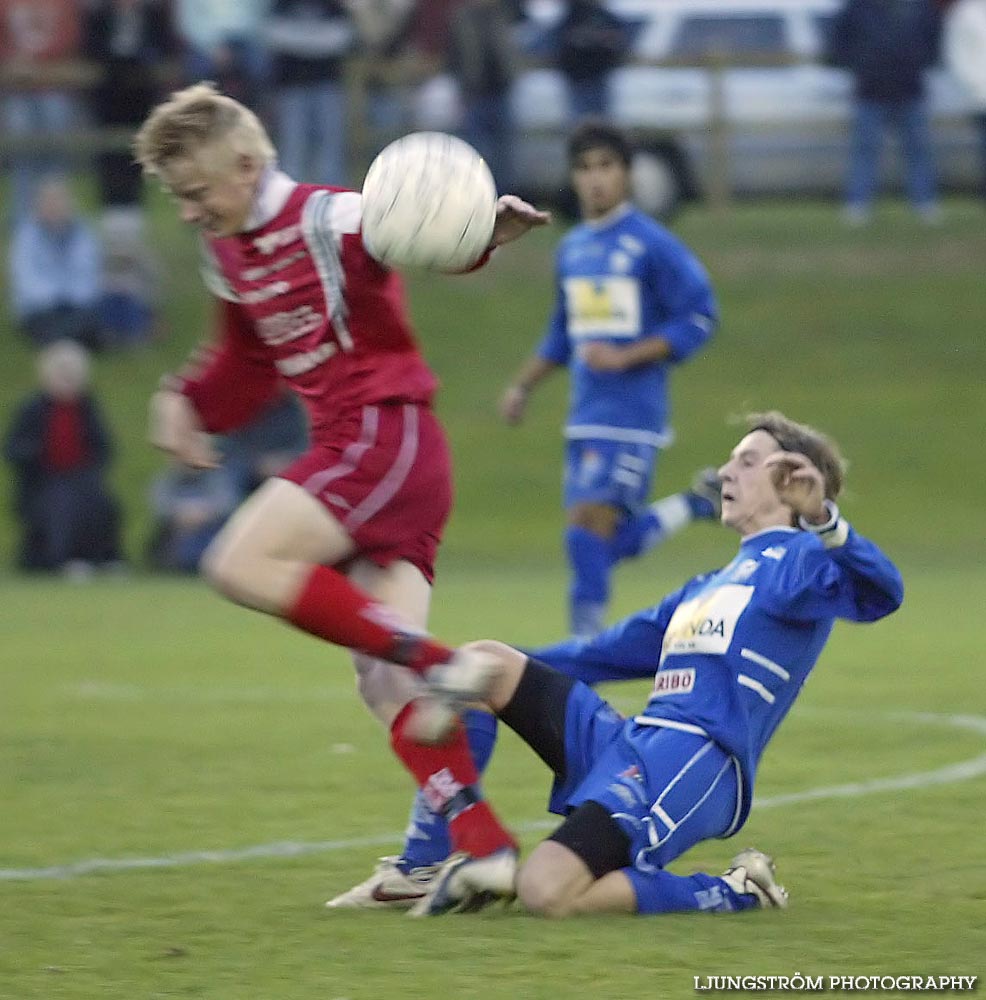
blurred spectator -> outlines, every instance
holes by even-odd
[[[975,110],[972,118],[980,136],[982,164],[982,195],[986,199],[986,0],[959,0],[947,11],[945,25],[944,52],[946,65],[965,87],[972,99]]]
[[[937,186],[932,156],[924,72],[937,61],[940,39],[940,13],[933,0],[849,0],[832,21],[827,55],[830,63],[848,69],[854,79],[854,112],[847,177],[845,215],[850,224],[863,224],[869,220],[878,185],[878,172],[883,133],[890,126],[900,135],[909,200],[920,217],[929,222],[937,221],[939,214]]]
[[[513,144],[513,119],[510,101],[510,90],[515,73],[516,56],[512,35],[513,12],[506,0],[465,0],[453,15],[449,44],[449,67],[458,82],[464,107],[463,138],[474,146],[488,163],[500,192],[513,189],[510,152]]]
[[[568,8],[557,28],[557,56],[559,68],[568,81],[569,86],[571,115],[575,119],[590,116],[606,117],[609,110],[609,79],[612,72],[627,59],[632,27],[606,8],[600,0],[568,0]]]
[[[141,210],[120,206],[105,211],[100,222],[103,263],[102,293],[100,303],[100,319],[103,337],[108,344],[125,348],[144,344],[162,332],[159,296],[160,280],[160,264],[150,245],[145,232],[145,219]]]
[[[432,64],[433,71],[438,71],[443,67],[448,53],[450,37],[450,27],[457,9],[465,0],[416,0],[410,27],[410,43],[413,50],[421,57]]]
[[[260,38],[262,26],[270,6],[269,0],[173,0],[177,32],[185,50],[183,60],[186,80],[190,83],[206,80],[214,81],[222,91],[248,105],[259,113],[263,90],[269,74],[269,56]]]
[[[156,522],[147,547],[148,562],[153,568],[174,572],[194,573],[207,546],[242,499],[267,479],[276,475],[307,449],[308,433],[303,407],[291,393],[283,392],[250,423],[222,439],[223,464],[217,468],[196,470],[175,462],[154,479],[151,490],[151,504]]]
[[[37,355],[40,391],[28,398],[16,411],[4,442],[4,457],[13,466],[16,478],[15,508],[23,534],[17,566],[26,570],[59,570],[78,578],[87,575],[94,566],[119,565],[119,508],[106,487],[105,475],[111,454],[111,440],[96,402],[89,392],[89,364],[86,350],[70,340],[48,346]]]
[[[251,492],[267,479],[280,473],[291,461],[305,452],[308,445],[308,426],[303,407],[292,393],[284,391],[245,426],[225,436],[222,448],[225,464],[233,476],[242,495]]]
[[[48,177],[38,186],[33,213],[16,224],[9,255],[10,290],[14,314],[24,333],[37,347],[67,338],[75,340],[91,348],[102,347],[103,339],[98,310],[101,291],[101,251],[95,231],[77,212],[67,183],[59,177]]]
[[[95,124],[108,128],[137,128],[160,95],[159,79],[164,61],[176,53],[176,43],[171,28],[170,14],[164,0],[91,0],[85,23],[85,53],[99,65],[100,77],[91,92],[91,108]],[[102,204],[106,206],[138,206],[141,200],[142,173],[129,147],[100,152],[96,159],[97,180]]]
[[[303,182],[345,186],[348,181],[346,161],[346,102],[344,64],[355,43],[355,28],[342,0],[274,0],[271,13],[265,22],[264,37],[270,51],[275,120],[280,166],[292,177]]]
[[[398,89],[387,76],[386,66],[394,61],[409,41],[409,32],[417,0],[345,0],[358,35],[357,52],[366,65],[364,83],[367,89],[367,118],[371,127],[386,133],[404,132],[405,117]]]
[[[152,535],[147,548],[147,559],[151,568],[170,572],[195,573],[205,550],[241,499],[232,475],[227,468],[194,469],[175,462],[153,480],[150,499],[155,521]]]
[[[50,144],[66,134],[78,120],[77,103],[66,69],[67,62],[78,55],[81,35],[80,4],[75,0],[0,0],[0,65],[2,69],[2,131],[16,141],[37,140],[38,152],[15,152],[10,156],[13,184],[11,203],[16,216],[32,203],[34,187],[40,177],[53,172],[68,173],[67,153],[50,148]]]

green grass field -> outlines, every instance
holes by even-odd
[[[722,299],[724,323],[714,347],[678,375],[675,393],[678,444],[663,457],[658,484],[668,491],[729,450],[737,431],[726,419],[751,407],[776,406],[832,431],[853,461],[844,512],[900,562],[909,591],[900,613],[875,627],[839,626],[804,695],[765,757],[754,815],[735,841],[702,845],[674,867],[718,870],[747,842],[774,852],[793,899],[787,913],[540,921],[515,910],[417,923],[391,913],[327,914],[320,903],[367,874],[376,856],[398,848],[411,786],[355,695],[345,654],[229,605],[192,580],[104,579],[85,587],[0,576],[0,999],[202,998],[217,1000],[551,998],[567,990],[602,999],[693,996],[695,975],[980,975],[986,973],[986,871],[982,851],[986,757],[986,690],[981,681],[986,540],[982,527],[986,280],[986,228],[980,205],[955,201],[940,229],[923,229],[892,205],[869,231],[845,232],[826,205],[743,205],[724,220],[693,209],[675,224],[710,266]],[[457,456],[458,504],[442,558],[432,627],[453,642],[488,634],[523,644],[553,639],[563,630],[564,580],[557,505],[563,379],[544,389],[523,428],[501,428],[491,412],[499,387],[537,335],[550,299],[550,251],[558,229],[503,252],[486,274],[413,281],[411,292],[424,349],[444,382],[441,406]],[[128,512],[127,546],[136,556],[148,524],[142,498],[159,459],[142,443],[144,406],[160,372],[178,363],[201,329],[204,308],[187,237],[156,211],[155,232],[166,259],[171,339],[138,355],[98,359],[96,381],[121,443],[114,477]],[[616,611],[644,606],[693,573],[728,559],[735,543],[724,531],[702,524],[620,573]],[[545,769],[509,734],[502,739],[487,781],[489,794],[529,847],[545,832]],[[0,331],[0,408],[5,414],[31,383],[29,359],[6,328]],[[606,690],[624,711],[642,702],[644,684]],[[13,527],[2,519],[0,541],[9,561]]]

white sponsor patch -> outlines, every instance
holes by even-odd
[[[676,694],[690,693],[694,689],[695,677],[695,668],[681,668],[679,669],[659,670],[656,675],[652,697],[659,697]]]
[[[279,372],[287,378],[296,377],[309,371],[321,364],[336,353],[338,347],[332,343],[324,343],[309,351],[298,353],[275,361],[275,366]]]
[[[256,330],[259,337],[269,346],[276,346],[295,340],[319,329],[325,321],[325,317],[307,304],[285,312],[278,312],[268,316],[260,317],[256,320]]]
[[[778,561],[782,560],[787,550],[785,546],[772,546],[762,550],[761,555],[768,558]]]
[[[667,656],[692,652],[716,654],[725,653],[731,643],[736,624],[752,597],[754,587],[747,585],[727,584],[680,604],[673,615],[666,630],[662,650],[661,663]]]
[[[254,245],[260,253],[268,255],[280,248],[298,240],[301,234],[301,225],[293,224],[282,229],[273,231],[254,239]]]
[[[735,583],[741,583],[750,578],[759,566],[759,563],[754,559],[744,559],[729,572],[730,580]]]
[[[242,293],[241,297],[241,301],[246,304],[256,304],[264,302],[290,291],[291,286],[287,281],[276,281],[256,289]]]
[[[563,283],[567,310],[569,336],[577,340],[592,337],[608,336],[613,337],[633,337],[639,334],[641,327],[639,283],[634,277],[609,276],[597,280],[583,277],[565,279]]]
[[[250,268],[242,271],[240,276],[242,280],[251,282],[263,280],[275,273],[295,263],[306,255],[304,249],[277,259],[266,266]]]

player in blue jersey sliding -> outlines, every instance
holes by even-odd
[[[696,518],[718,517],[718,484],[712,469],[697,475],[691,490],[647,504],[658,451],[669,440],[667,390],[671,369],[697,351],[709,338],[717,322],[717,307],[706,273],[694,255],[665,229],[629,203],[630,146],[621,132],[601,122],[587,122],[572,133],[569,145],[572,178],[585,222],[571,231],[559,246],[557,304],[540,350],[522,368],[501,400],[501,412],[510,423],[520,421],[531,389],[552,371],[568,364],[572,374],[572,403],[569,417],[565,499],[568,515],[566,543],[572,570],[570,625],[573,634],[592,635],[603,627],[613,564],[650,548]],[[446,825],[419,794],[414,803],[402,855],[383,858],[372,876],[327,903],[330,908],[406,907],[419,899],[450,849]],[[475,709],[467,714],[467,733],[476,764],[482,771],[495,745],[496,721]]]
[[[653,913],[699,910],[735,911],[761,906],[786,906],[788,893],[776,882],[772,859],[753,848],[740,852],[723,876],[671,874],[665,867],[699,841],[735,835],[748,816],[759,758],[817,661],[837,618],[869,623],[892,613],[903,600],[900,572],[877,546],[851,528],[835,504],[843,481],[843,464],[836,445],[817,431],[771,411],[750,416],[748,431],[719,470],[722,486],[722,523],[742,536],[739,551],[724,568],[694,578],[658,603],[588,640],[573,639],[526,654],[489,640],[472,647],[497,655],[503,665],[488,705],[535,750],[555,774],[549,809],[566,817],[558,830],[536,847],[513,880],[509,860],[450,857],[412,913],[431,914],[479,908],[492,900],[491,885],[516,894],[530,911],[549,916],[610,912]],[[641,713],[625,720],[585,682],[650,677],[656,682]]]
[[[677,238],[629,202],[631,149],[623,133],[604,123],[588,121],[574,131],[568,144],[571,176],[583,219],[559,244],[556,261],[556,301],[546,334],[533,356],[524,363],[502,396],[501,413],[510,424],[521,421],[532,389],[561,367],[569,368],[571,387],[567,421],[564,502],[568,514],[564,540],[570,565],[569,622],[573,636],[590,636],[603,628],[609,598],[611,570],[616,563],[650,549],[694,519],[718,517],[717,485],[713,475],[699,473],[691,490],[648,504],[656,459],[671,438],[668,395],[672,370],[706,345],[718,322],[717,304],[707,274],[695,255]]]

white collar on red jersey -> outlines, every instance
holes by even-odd
[[[251,209],[243,230],[249,232],[267,224],[280,213],[297,184],[286,174],[269,165],[261,175]]]

